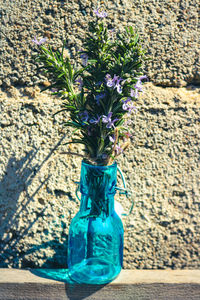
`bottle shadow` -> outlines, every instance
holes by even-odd
[[[34,263],[26,259],[26,255],[37,253],[35,252],[49,248],[54,249],[54,256],[45,259],[47,260],[42,264],[42,269],[31,269],[32,273],[38,276],[58,281],[64,282],[65,286],[65,292],[69,299],[85,299],[100,289],[105,285],[80,285],[71,280],[68,273],[67,264],[67,258],[68,238],[66,234],[63,234],[61,243],[57,239],[45,242],[38,245],[28,245],[26,251],[22,249],[19,251],[18,245],[23,241],[25,236],[29,234],[30,230],[37,221],[39,217],[43,216],[46,208],[42,208],[39,212],[35,210],[35,217],[30,221],[30,213],[28,210],[28,205],[36,200],[34,198],[41,189],[47,182],[52,175],[48,175],[36,188],[30,195],[28,187],[32,184],[34,179],[44,164],[62,142],[65,137],[64,135],[41,163],[38,163],[37,156],[39,149],[32,149],[19,159],[14,155],[9,158],[7,165],[0,182],[0,267],[7,268],[7,267],[24,268],[33,268],[37,267]],[[63,233],[66,226],[64,219],[59,222],[63,229]],[[25,218],[23,228],[20,224],[22,217]],[[6,156],[6,150],[4,150]]]
[[[56,240],[32,247],[28,246],[29,248],[25,250],[20,248],[19,244],[22,244],[25,236],[29,234],[30,230],[37,221],[39,217],[43,216],[46,209],[45,206],[30,212],[28,207],[30,203],[35,201],[34,198],[37,194],[48,181],[51,175],[47,175],[45,179],[38,183],[34,191],[30,193],[28,188],[31,184],[44,164],[51,156],[61,143],[65,137],[65,134],[43,160],[42,162],[38,163],[37,156],[39,149],[33,149],[26,153],[27,154],[19,159],[18,160],[14,154],[9,159],[0,182],[0,267],[20,267],[24,268],[29,267],[35,267],[34,263],[27,260],[25,257],[28,253],[32,253],[42,248],[52,247],[54,249],[58,250],[63,248],[62,254],[64,258],[59,257],[59,251],[56,251],[54,257],[48,260],[48,257],[43,266],[55,267],[58,259],[57,267],[63,266],[63,260],[67,261],[67,241],[62,245]],[[61,222],[62,227],[66,226],[63,220]],[[67,236],[63,237],[62,241],[67,240]],[[6,150],[2,147],[3,150],[6,157]],[[67,265],[65,262],[64,267]],[[23,221],[23,227],[21,224]]]
[[[85,299],[103,288],[106,284],[97,285],[79,284],[72,280],[69,275],[68,269],[34,269],[30,270],[30,272],[35,275],[44,278],[62,282],[65,284],[65,291],[68,298],[68,299],[73,300],[80,300]]]

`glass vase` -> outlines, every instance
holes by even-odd
[[[117,163],[107,166],[96,166],[88,164],[83,161],[81,168],[80,188],[81,196],[80,210],[72,220],[69,230],[68,247],[68,260],[69,276],[75,281],[79,283],[92,284],[104,284],[113,280],[121,271],[123,260],[123,225],[121,220],[114,208],[114,196],[116,192],[117,172]]]

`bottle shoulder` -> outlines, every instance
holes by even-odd
[[[78,230],[87,230],[88,227],[90,227],[90,230],[94,231],[97,230],[102,230],[106,233],[111,232],[117,232],[115,231],[123,232],[123,224],[121,219],[115,211],[113,211],[109,216],[105,217],[95,216],[90,214],[86,214],[79,212],[78,212],[72,220],[70,227],[70,229],[75,228]]]

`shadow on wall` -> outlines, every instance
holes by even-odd
[[[63,137],[40,164],[37,163],[34,165],[33,161],[38,152],[38,149],[31,150],[25,157],[18,159],[14,156],[9,159],[4,175],[0,182],[0,267],[20,267],[24,268],[29,267],[38,267],[37,259],[37,255],[34,255],[35,252],[44,250],[50,248],[54,250],[54,256],[50,258],[46,257],[42,266],[51,268],[60,267],[67,267],[67,236],[62,237],[63,245],[55,238],[54,240],[46,241],[39,245],[35,245],[34,231],[31,230],[33,226],[38,220],[39,217],[43,217],[46,207],[39,209],[35,206],[35,210],[29,208],[29,204],[35,201],[34,197],[47,182],[51,176],[51,174],[43,180],[32,194],[29,194],[28,190],[28,186],[31,185],[38,172],[62,141],[65,138]],[[28,244],[27,241],[25,247],[23,241],[29,234],[34,244]],[[31,261],[25,257],[33,253],[34,259]],[[61,225],[64,231],[66,226],[64,221],[61,221]]]

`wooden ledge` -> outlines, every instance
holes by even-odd
[[[161,299],[166,300],[200,300],[200,270],[123,270],[118,277],[112,282],[106,285],[78,285],[71,282],[67,274],[67,270],[56,270],[34,269],[29,270],[9,269],[0,269],[0,300],[15,299],[16,300],[27,299],[56,299],[60,300],[65,299],[70,299],[111,300],[115,299],[124,300],[130,299],[133,300],[138,300],[142,299],[147,300],[157,300]]]

